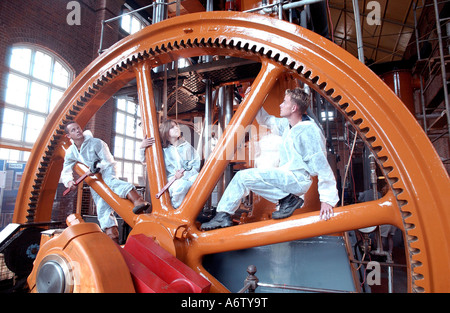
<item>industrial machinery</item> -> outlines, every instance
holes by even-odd
[[[293,24],[266,16],[236,12],[202,12],[174,18],[150,26],[112,46],[91,63],[72,83],[47,121],[33,149],[25,170],[16,203],[14,223],[30,223],[50,221],[53,201],[68,141],[64,134],[64,125],[73,120],[83,127],[104,103],[128,82],[136,79],[144,134],[159,139],[158,122],[153,93],[152,69],[177,59],[207,55],[233,57],[251,60],[261,64],[261,69],[252,83],[250,92],[239,106],[180,207],[175,211],[166,192],[158,199],[152,197],[152,213],[136,215],[132,211],[132,204],[111,192],[99,175],[86,178],[86,182],[133,228],[123,249],[117,246],[94,224],[84,223],[76,216],[72,216],[63,232],[54,231],[42,235],[41,246],[27,284],[35,292],[37,283],[42,290],[73,291],[147,291],[148,283],[136,283],[146,270],[144,265],[138,269],[130,269],[127,261],[140,245],[148,248],[155,243],[188,267],[183,275],[198,283],[191,290],[222,292],[229,291],[202,266],[202,259],[205,255],[295,240],[383,224],[390,224],[402,229],[406,246],[409,292],[450,292],[450,243],[447,233],[450,226],[450,179],[432,145],[410,112],[385,83],[363,64],[347,52],[323,37]],[[306,196],[305,210],[283,220],[274,220],[261,217],[232,227],[202,232],[196,219],[235,152],[235,142],[240,142],[246,136],[241,130],[252,123],[259,109],[264,105],[268,111],[276,110],[268,99],[280,99],[285,87],[297,81],[304,83],[328,100],[354,127],[373,153],[389,184],[389,192],[379,200],[337,207],[331,221],[320,220],[317,193],[312,192]],[[167,183],[161,145],[157,139],[156,144],[145,151],[150,189],[155,193]],[[79,274],[78,285],[67,286],[68,273]],[[79,163],[75,169],[81,176],[87,168]],[[274,207],[261,208],[270,214]],[[196,277],[189,270],[201,275]]]

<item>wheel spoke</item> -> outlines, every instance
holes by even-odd
[[[372,226],[384,224],[391,224],[400,227],[401,219],[397,203],[393,194],[389,193],[379,200],[367,202],[336,208],[334,212],[334,217],[326,221],[320,219],[318,211],[299,214],[283,220],[270,220],[240,225],[211,231],[202,232],[198,232],[192,237],[196,238],[190,249],[196,250],[196,253],[203,255],[249,248],[264,245],[296,240]],[[227,238],[226,242],[219,240],[219,238]]]
[[[139,102],[141,112],[144,137],[155,137],[155,143],[145,151],[147,174],[149,178],[149,186],[152,193],[151,199],[152,205],[152,213],[160,214],[169,211],[170,201],[168,192],[164,193],[159,200],[153,194],[162,189],[166,182],[166,178],[164,161],[159,133],[159,129],[155,102],[153,93],[153,89],[151,77],[151,66],[146,62],[141,62],[135,69]]]
[[[100,174],[96,174],[93,176],[89,176],[83,181],[88,185],[103,199],[104,199],[109,206],[122,217],[127,224],[133,227],[135,223],[135,219],[136,215],[132,212],[133,206],[131,202],[127,199],[121,198],[108,187],[102,179],[98,179]],[[85,165],[81,163],[77,163],[74,167],[74,171],[80,176],[84,174],[84,173],[90,169]]]

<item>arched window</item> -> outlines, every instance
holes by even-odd
[[[130,9],[126,8],[127,9],[123,9],[122,16],[120,22],[120,26],[122,30],[129,34],[133,34],[145,27],[145,26],[149,24],[145,22],[144,21],[138,14],[126,14],[130,12]]]
[[[52,53],[39,47],[28,45],[18,45],[12,47],[8,56],[7,63],[9,70],[6,81],[6,89],[4,93],[5,106],[3,111],[0,137],[3,144],[8,144],[24,148],[31,148],[42,128],[48,115],[53,109],[65,90],[73,79],[73,73],[70,69],[62,60]],[[28,152],[18,150],[0,149],[0,159],[4,159],[16,161],[26,161],[28,157]]]

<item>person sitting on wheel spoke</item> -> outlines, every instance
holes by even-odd
[[[127,198],[133,202],[134,207],[133,211],[143,211],[150,207],[150,204],[141,197],[136,190],[133,184],[121,180],[116,177],[115,161],[106,143],[98,138],[94,138],[90,131],[83,132],[79,124],[73,122],[66,125],[65,129],[66,133],[66,137],[72,141],[72,145],[67,149],[64,161],[63,169],[61,175],[61,179],[66,188],[76,189],[73,177],[73,168],[76,163],[79,162],[89,166],[99,160],[96,165],[100,170],[103,180],[108,187],[121,198]],[[103,231],[112,239],[118,243],[119,234],[116,220],[113,209],[91,188],[90,188],[93,199],[96,205],[99,224]]]
[[[326,220],[333,216],[333,208],[339,200],[335,177],[328,162],[324,136],[317,124],[306,115],[306,111],[310,102],[309,97],[301,88],[286,90],[284,100],[280,105],[280,118],[269,115],[262,107],[256,117],[258,124],[267,126],[274,132],[282,135],[282,142],[280,146],[279,155],[280,162],[277,168],[252,168],[238,171],[227,187],[218,204],[216,216],[210,221],[201,225],[201,230],[210,230],[218,228],[232,226],[231,217],[240,205],[241,199],[251,191],[274,203],[279,202],[279,209],[272,214],[272,219],[282,219],[291,216],[296,209],[300,208],[303,204],[302,196],[307,192],[312,183],[311,176],[318,176],[318,189],[321,203],[320,218]]]

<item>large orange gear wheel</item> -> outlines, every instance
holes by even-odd
[[[384,83],[363,64],[348,53],[328,40],[296,25],[261,15],[232,12],[204,12],[175,18],[158,23],[120,41],[100,56],[85,69],[70,86],[47,122],[31,153],[18,195],[14,218],[14,222],[50,221],[52,204],[62,165],[65,147],[68,143],[63,135],[63,127],[69,120],[75,120],[83,127],[104,102],[129,81],[136,78],[144,131],[147,136],[159,137],[150,70],[155,67],[185,57],[204,55],[224,55],[256,60],[263,65],[252,86],[251,91],[234,115],[210,158],[206,162],[180,208],[173,210],[167,195],[152,201],[153,210],[152,214],[133,215],[130,202],[112,196],[100,179],[89,179],[88,183],[103,196],[133,229],[131,234],[144,233],[155,238],[160,244],[188,265],[212,281],[212,291],[226,291],[225,287],[204,269],[201,263],[203,255],[305,238],[381,224],[392,224],[402,229],[407,246],[408,290],[418,292],[450,292],[450,240],[448,234],[450,227],[450,180],[430,141],[404,105]],[[243,134],[237,130],[250,124],[278,77],[290,73],[312,87],[336,107],[355,128],[376,156],[380,167],[385,172],[391,191],[380,200],[336,208],[335,217],[328,221],[321,221],[317,212],[299,214],[284,220],[266,220],[205,232],[200,232],[194,222],[228,162],[225,156],[235,139],[240,140]],[[160,190],[166,181],[161,148],[158,139],[156,144],[146,152],[148,176],[151,190]]]

